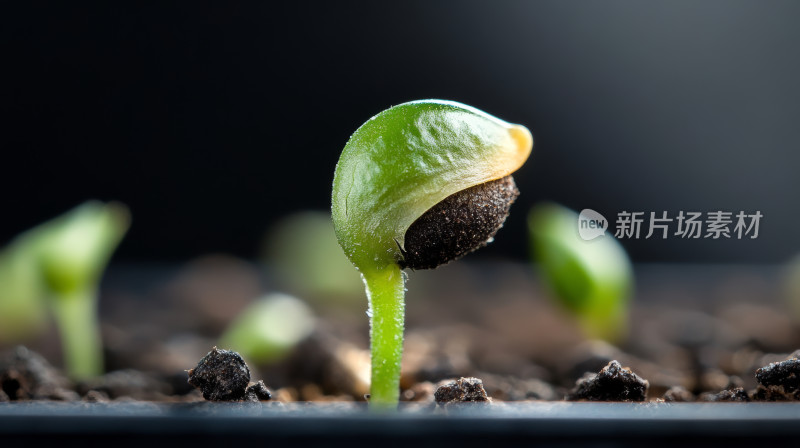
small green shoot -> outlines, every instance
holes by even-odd
[[[363,292],[363,285],[358,274],[339,246],[329,212],[303,211],[284,217],[270,229],[264,245],[264,258],[268,267],[277,274],[276,279],[283,289],[305,298],[339,302],[339,304],[353,303],[356,297],[360,302]]]
[[[533,142],[531,134],[525,127],[508,123],[469,106],[449,101],[427,100],[402,104],[388,109],[373,117],[356,130],[344,147],[335,171],[332,196],[332,212],[337,238],[346,255],[361,273],[369,302],[371,366],[370,407],[378,410],[395,409],[398,403],[400,370],[403,345],[405,277],[402,267],[416,269],[431,268],[459,257],[487,243],[502,224],[510,205],[518,193],[509,175],[520,168],[530,154]],[[461,200],[461,193],[479,195],[476,200]],[[470,229],[487,222],[492,225],[474,231]],[[488,219],[483,219],[482,213],[490,213]]]
[[[219,345],[237,352],[247,359],[260,364],[269,364],[280,360],[288,354],[297,344],[310,335],[314,328],[315,322],[311,309],[304,302],[297,298],[286,294],[278,293],[271,293],[256,301],[244,310],[241,314],[230,326],[221,339]]]
[[[630,261],[622,246],[609,234],[587,241],[580,238],[578,230],[578,214],[560,205],[549,203],[538,205],[531,209],[528,218],[532,257],[537,262],[544,281],[549,287],[558,303],[574,316],[587,337],[605,340],[614,343],[621,342],[626,338],[628,329],[628,304],[633,288],[633,275]]]
[[[37,268],[34,254],[35,240],[31,235],[26,234],[15,239],[0,252],[0,343],[9,344],[24,341],[42,333],[47,328],[47,308],[43,298],[43,290]]]
[[[65,214],[34,229],[37,234],[35,251],[37,267],[47,297],[60,332],[66,371],[74,379],[83,379],[103,374],[102,346],[97,315],[97,303],[99,282],[112,253],[128,229],[130,219],[128,210],[124,205],[117,203],[105,204],[90,200]]]

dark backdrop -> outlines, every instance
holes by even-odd
[[[261,234],[280,215],[304,208],[327,209],[335,160],[351,132],[372,115],[392,105],[414,99],[439,98],[461,101],[531,128],[536,140],[533,157],[515,177],[523,194],[504,230],[482,256],[525,256],[524,212],[536,201],[551,198],[575,208],[591,207],[612,217],[619,211],[762,211],[761,234],[757,240],[625,241],[637,261],[779,262],[800,251],[795,225],[800,217],[797,198],[800,130],[800,3],[791,1],[549,2],[418,1],[414,2],[156,2],[140,3],[15,2],[3,6],[0,21],[2,37],[2,144],[0,245],[18,232],[90,198],[127,202],[133,213],[133,226],[118,255],[122,260],[177,260],[216,250],[254,257]]]

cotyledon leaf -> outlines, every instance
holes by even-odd
[[[571,312],[578,320],[587,336],[614,342],[621,342],[627,334],[628,304],[633,290],[633,274],[630,261],[622,245],[609,234],[590,241],[585,241],[578,235],[578,213],[554,203],[542,203],[531,209],[528,219],[532,255],[539,265],[543,280],[552,290],[558,302]]]
[[[345,146],[335,171],[332,199],[332,213],[338,239],[351,261],[361,269],[384,266],[397,262],[404,246],[405,234],[411,224],[429,209],[454,193],[487,182],[505,177],[520,168],[531,153],[533,138],[524,126],[508,123],[472,107],[455,102],[436,100],[421,100],[402,104],[386,110],[373,117],[356,130]]]

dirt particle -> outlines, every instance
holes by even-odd
[[[271,399],[272,397],[271,393],[262,380],[261,380],[256,383],[248,386],[245,392],[245,400],[247,401],[254,402],[267,401]]]
[[[591,401],[645,401],[649,385],[648,381],[641,378],[628,368],[624,368],[618,361],[613,360],[597,374],[589,373],[577,381],[575,386],[571,393],[567,396],[567,400],[572,401],[586,400]]]
[[[664,393],[663,398],[664,402],[691,402],[695,401],[695,396],[689,391],[685,388],[681,386],[673,386]]]
[[[724,390],[717,393],[704,393],[699,396],[698,401],[705,402],[746,402],[750,401],[749,397],[743,387],[736,387],[734,388]]]
[[[562,385],[572,385],[587,373],[594,373],[599,371],[613,361],[623,359],[622,363],[628,361],[623,358],[627,355],[616,347],[604,341],[596,340],[589,340],[580,344],[576,347],[566,356],[560,360],[562,363],[558,369],[564,382]]]
[[[459,258],[487,244],[502,226],[509,213],[510,207],[519,194],[512,177],[506,177],[468,188],[449,196],[428,210],[413,223],[406,232],[403,259],[397,261],[402,268],[421,269],[431,269]]]
[[[28,399],[39,400],[45,399],[65,401],[75,401],[79,399],[78,394],[69,389],[70,385],[68,380],[64,377],[40,355],[22,346],[18,346],[0,360],[0,389],[11,401]]]
[[[188,383],[202,391],[204,399],[211,401],[240,401],[245,398],[246,390],[250,380],[250,370],[239,354],[235,352],[214,347],[198,364],[195,368],[188,371],[189,378]]]
[[[109,396],[104,392],[96,390],[90,390],[83,396],[83,401],[90,403],[102,403],[110,401]]]
[[[796,391],[794,394],[786,392],[782,386],[766,386],[760,385],[752,392],[751,397],[753,401],[758,401],[779,402],[800,400],[800,395]]]
[[[782,386],[786,393],[796,393],[800,388],[800,360],[792,355],[793,357],[787,360],[770,364],[758,369],[755,374],[756,380],[763,386]]]
[[[471,402],[486,403],[490,403],[491,399],[487,394],[485,390],[481,379],[471,377],[467,378],[463,377],[456,380],[446,381],[439,384],[434,394],[434,398],[436,403],[441,406],[447,406],[455,404]]]

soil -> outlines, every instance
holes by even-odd
[[[482,380],[475,378],[461,378],[456,380],[444,382],[438,386],[434,393],[434,399],[437,405],[445,407],[462,403],[487,403],[491,402],[491,398],[487,396]]]
[[[479,265],[462,262],[426,274],[413,272],[409,281],[408,318],[400,399],[435,409],[471,402],[550,401],[780,402],[800,400],[800,327],[777,299],[774,272],[732,270],[698,278],[684,272],[646,273],[640,279],[640,295],[633,305],[631,338],[619,346],[584,340],[566,315],[550,304],[527,266],[508,264]],[[169,402],[235,401],[256,403],[327,402],[365,402],[368,391],[369,360],[364,298],[357,296],[351,304],[312,302],[320,318],[315,332],[279,362],[262,365],[247,362],[236,353],[214,346],[225,324],[250,302],[253,289],[269,289],[270,279],[246,262],[221,257],[201,261],[206,275],[216,264],[223,276],[196,275],[198,265],[149,277],[135,270],[110,278],[101,303],[108,374],[88,381],[70,382],[54,365],[61,363],[53,333],[22,346],[6,347],[0,356],[0,401]],[[208,284],[214,277],[251,286],[231,289]],[[149,278],[149,287],[142,287],[141,278]]]
[[[211,351],[202,358],[198,364],[187,372],[189,384],[201,391],[205,399],[211,401],[240,401],[244,399],[250,382],[250,371],[244,360],[238,353],[213,347]]]
[[[618,361],[613,360],[598,373],[588,373],[577,382],[575,387],[567,397],[567,400],[574,401],[584,400],[593,401],[642,401],[646,400],[649,383],[638,376],[629,369],[621,366]]]

